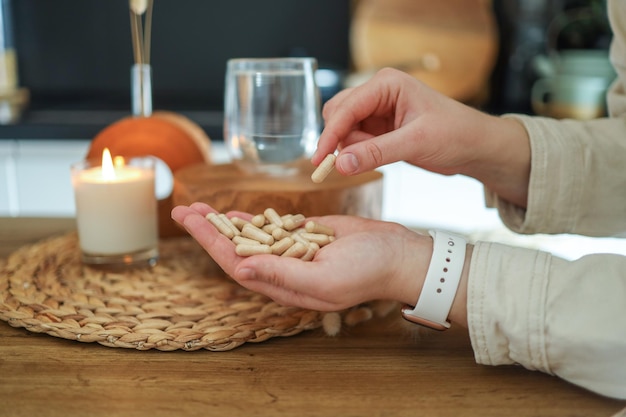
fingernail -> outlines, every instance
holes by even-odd
[[[239,279],[242,280],[255,280],[256,278],[256,272],[254,269],[250,268],[244,268],[239,271]]]
[[[356,172],[358,170],[359,166],[358,160],[354,154],[349,153],[343,154],[339,156],[338,161],[339,166],[344,173],[349,174]]]

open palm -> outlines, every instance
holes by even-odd
[[[234,245],[228,238],[220,234],[204,217],[208,213],[215,210],[206,204],[195,203],[188,207],[179,205],[172,212],[172,217],[192,235],[228,275],[247,288],[264,294],[282,304],[325,311],[338,310],[375,299],[388,299],[406,302],[414,301],[421,285],[419,277],[423,277],[429,262],[429,256],[418,256],[430,243],[430,238],[414,232],[398,224],[350,216],[333,215],[316,218],[317,221],[333,228],[338,239],[320,249],[311,262],[273,255],[257,255],[250,257],[241,257],[235,254]],[[228,215],[249,216],[242,213],[228,213]]]

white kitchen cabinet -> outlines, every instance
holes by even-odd
[[[15,162],[15,181],[17,192],[17,205],[19,212],[19,216],[37,216],[66,217],[73,216],[75,209],[70,173],[70,165],[84,158],[87,152],[89,142],[72,140],[63,141],[39,140],[20,140],[18,144],[14,158]]]
[[[14,148],[16,145],[14,141],[0,141],[0,215],[17,214],[17,209],[11,206],[12,198],[10,197],[10,193],[15,191],[9,189],[9,184],[13,182],[12,178],[14,175],[14,167],[13,156]]]

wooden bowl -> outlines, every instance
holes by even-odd
[[[248,174],[233,164],[223,164],[219,165],[201,164],[191,165],[175,172],[173,199],[174,204],[188,205],[198,201],[209,204],[222,213],[235,210],[256,214],[261,213],[267,208],[272,207],[280,214],[303,214],[307,216],[338,214],[347,214],[379,219],[382,211],[382,173],[374,171],[355,176],[343,176],[334,171],[320,184],[313,183],[310,177],[314,167],[307,161],[303,161],[298,174],[292,176],[276,177]]]

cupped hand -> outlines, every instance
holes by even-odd
[[[432,238],[412,231],[398,224],[355,217],[338,215],[318,217],[316,221],[331,227],[335,230],[336,240],[320,249],[312,261],[269,255],[258,255],[243,257],[236,255],[234,244],[205,219],[206,214],[215,210],[204,203],[195,203],[189,206],[178,206],[173,209],[172,217],[188,231],[220,266],[226,273],[246,288],[266,295],[284,305],[291,305],[322,311],[336,311],[368,301],[379,299],[395,300],[406,303],[414,303],[419,294],[432,252]],[[245,213],[226,213],[229,217],[235,214],[246,217]]]

